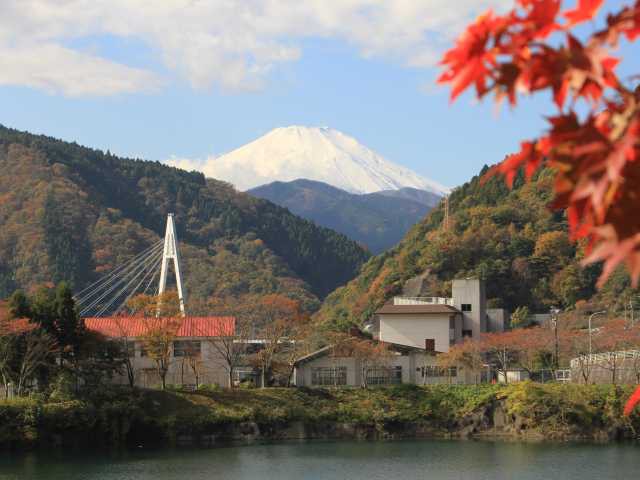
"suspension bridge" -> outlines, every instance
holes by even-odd
[[[74,298],[81,317],[99,317],[115,315],[122,311],[126,306],[128,301],[136,295],[141,294],[161,295],[165,292],[170,265],[173,264],[181,315],[185,317],[185,297],[174,217],[170,212],[167,218],[165,237],[138,254],[126,262],[118,266],[76,294]]]

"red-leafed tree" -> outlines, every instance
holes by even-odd
[[[572,238],[588,240],[589,253],[586,262],[605,261],[600,286],[618,264],[625,261],[635,286],[640,278],[640,217],[636,214],[640,203],[640,89],[625,84],[615,72],[620,60],[610,53],[622,38],[632,42],[640,36],[640,0],[629,1],[627,6],[607,15],[605,26],[580,40],[575,28],[595,18],[604,0],[578,0],[575,8],[563,10],[561,0],[516,0],[516,8],[502,15],[487,12],[470,25],[440,62],[445,69],[438,82],[451,84],[451,100],[470,88],[474,88],[479,99],[492,94],[498,102],[507,99],[512,106],[516,106],[519,95],[550,91],[557,109],[556,113],[549,117],[549,129],[538,138],[522,142],[520,151],[508,157],[487,175],[504,174],[508,183],[512,183],[521,167],[528,178],[543,165],[555,170],[555,207],[566,209]]]

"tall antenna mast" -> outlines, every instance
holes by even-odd
[[[449,202],[448,195],[446,195],[444,201],[444,210],[443,229],[446,231],[450,230],[449,229]]]
[[[158,293],[160,296],[165,292],[166,286],[169,263],[172,259],[176,278],[177,287],[181,316],[185,316],[184,296],[180,265],[180,259],[177,244],[177,237],[176,233],[173,213],[169,213],[167,219],[166,229],[163,254],[161,266],[161,272]]]

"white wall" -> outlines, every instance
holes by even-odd
[[[362,385],[362,361],[354,357],[333,357],[326,355],[312,360],[306,361],[296,366],[294,373],[294,385],[312,387],[312,372],[314,368],[323,367],[347,367],[347,382],[346,386],[357,387]],[[414,363],[412,357],[405,355],[393,355],[384,362],[384,365],[389,367],[402,366],[402,383],[414,383],[415,377],[412,373],[414,369]]]
[[[212,343],[214,339],[188,338],[181,338],[177,340],[193,340],[201,342],[201,352],[199,374],[199,384],[215,384],[226,387],[228,382],[228,374],[222,357]],[[157,371],[155,362],[151,358],[140,356],[141,341],[136,341],[135,356],[130,359],[133,367],[136,385],[142,387],[156,387],[162,383]],[[166,384],[195,384],[195,375],[184,357],[174,357],[172,352],[166,380]],[[123,374],[114,378],[115,383],[124,384],[128,383],[127,375],[123,368]]]
[[[422,377],[422,367],[429,366],[434,367],[438,365],[436,355],[415,352],[407,355],[395,355],[389,358],[385,365],[390,366],[402,366],[402,383],[407,384],[427,385],[432,384],[471,384],[478,383],[480,376],[480,372],[473,372],[467,369],[459,367],[456,376],[452,377],[445,376],[439,377]],[[331,357],[327,355],[301,363],[294,370],[294,385],[312,387],[312,369],[319,367],[333,367],[342,366],[347,367],[347,387],[361,387],[361,364],[358,359],[351,357]]]
[[[435,340],[435,349],[439,352],[448,352],[450,343],[450,314],[379,314],[380,326],[380,332],[379,337],[381,341],[425,349],[425,339],[431,338]]]

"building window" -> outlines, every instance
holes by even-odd
[[[422,370],[422,377],[432,378],[453,377],[457,377],[457,367],[451,367],[447,368],[435,366],[425,366]]]
[[[238,367],[234,369],[234,384],[239,385],[243,383],[250,384],[256,384],[257,377],[256,373],[252,367]]]
[[[200,356],[201,352],[201,341],[173,341],[173,357],[195,357]]]
[[[472,310],[472,305],[470,304],[461,304],[461,310],[464,312],[471,312]]]
[[[140,342],[138,345],[139,347],[140,357],[146,357],[149,355],[144,347],[144,343]]]
[[[377,385],[402,384],[402,366],[393,366],[391,367],[371,367],[366,370],[366,381],[367,385]]]
[[[323,386],[328,386],[347,385],[347,366],[339,366],[337,367],[317,367],[312,369],[312,385]]]
[[[464,338],[469,337],[470,339],[473,335],[473,334],[472,330],[462,330],[462,337]]]
[[[425,351],[430,352],[435,352],[435,339],[425,339]]]

